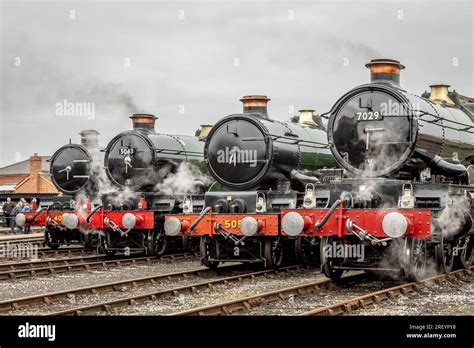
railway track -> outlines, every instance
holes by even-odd
[[[277,290],[229,301],[179,312],[171,315],[178,316],[228,315],[237,313],[250,312],[252,309],[276,302],[287,301],[292,297],[302,297],[328,290],[334,289],[343,284],[346,285],[360,282],[360,281],[369,279],[368,273],[362,273],[354,275],[343,277],[339,283],[326,279],[314,282]],[[401,294],[407,294],[412,292],[416,292],[431,284],[452,279],[462,274],[471,273],[473,268],[466,270],[460,270],[449,273],[428,278],[419,282],[407,283],[377,291],[364,295],[350,298],[332,305],[320,307],[313,310],[298,314],[304,316],[327,315],[335,315],[350,314],[358,308],[362,308],[371,304],[380,304],[384,301],[394,298]]]
[[[469,267],[471,268],[457,270],[449,273],[431,277],[418,282],[407,283],[377,291],[369,294],[355,297],[337,303],[332,305],[316,309],[302,313],[301,316],[333,316],[351,314],[356,310],[365,308],[369,306],[380,305],[387,301],[392,300],[402,295],[405,296],[419,292],[423,288],[430,285],[459,278],[463,275],[473,273],[474,267]]]
[[[20,262],[10,262],[0,264],[0,280],[14,279],[68,272],[96,269],[106,269],[112,266],[124,266],[140,264],[148,264],[165,260],[191,259],[196,258],[195,254],[184,253],[182,254],[175,254],[165,255],[160,258],[146,256],[142,257],[129,257],[110,259],[105,254],[89,255],[57,259]]]
[[[112,292],[131,286],[135,288],[146,285],[156,285],[164,281],[171,281],[179,279],[184,279],[193,276],[202,276],[208,274],[214,274],[215,272],[207,268],[200,267],[191,270],[154,275],[150,276],[129,279],[72,289],[31,296],[26,297],[0,301],[0,312],[4,312],[10,310],[15,310],[27,308],[30,306],[40,304],[51,304],[58,301],[76,296]],[[241,270],[243,265],[223,266],[219,269],[226,272],[234,270]],[[88,312],[97,312],[102,311],[102,306],[107,306],[108,304],[101,304],[88,308]],[[81,314],[86,309],[75,309],[71,310],[78,312],[74,314]]]
[[[12,232],[11,229],[7,228],[3,229],[0,229],[0,236],[17,235],[20,233],[16,231],[14,232]],[[30,230],[34,233],[38,233],[44,231],[44,229],[40,228],[33,228]]]
[[[38,246],[43,245],[44,241],[44,236],[31,236],[29,237],[22,237],[8,238],[4,238],[0,239],[0,244],[6,244],[8,243],[9,245],[28,244],[36,245]]]
[[[215,287],[219,285],[237,283],[242,282],[246,280],[269,276],[280,273],[288,273],[301,269],[301,266],[291,266],[278,270],[267,270],[247,272],[236,275],[213,279],[167,289],[157,290],[150,291],[139,295],[134,294],[123,298],[100,302],[43,314],[48,316],[69,315],[87,315],[96,314],[102,312],[112,313],[116,310],[128,306],[134,306],[169,297],[175,297],[184,294],[194,294],[201,290]],[[68,298],[78,295],[86,294],[94,294],[101,292],[116,291],[123,287],[132,284],[135,288],[141,284],[159,284],[160,281],[168,280],[184,279],[191,276],[202,276],[206,274],[215,275],[215,271],[201,267],[196,269],[182,272],[178,272],[116,282],[111,283],[48,294],[33,296],[21,299],[16,299],[4,301],[0,301],[0,312],[17,309],[21,309],[32,304],[43,303],[49,304],[56,300]],[[219,272],[241,271],[245,269],[246,265],[239,264],[219,268]]]
[[[54,250],[46,247],[44,248],[38,248],[38,249],[34,258],[29,254],[20,255],[16,255],[13,257],[4,256],[6,257],[0,257],[0,265],[6,262],[10,262],[19,260],[30,259],[35,260],[49,258],[62,258],[80,255],[91,255],[96,253],[92,250],[86,249],[82,247],[64,247]]]
[[[292,296],[299,296],[331,290],[342,284],[349,284],[366,280],[369,278],[368,273],[360,273],[342,278],[338,283],[330,279],[325,279],[272,291],[229,301],[191,309],[189,310],[173,313],[172,316],[194,316],[217,315],[226,315],[241,312],[249,312],[251,308],[263,305],[272,302],[286,300]]]

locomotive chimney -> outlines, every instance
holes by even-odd
[[[89,149],[97,148],[99,147],[98,138],[99,132],[95,130],[90,129],[88,130],[82,130],[79,134],[81,137],[81,145]]]
[[[213,126],[214,125],[208,124],[203,124],[200,126],[201,128],[199,132],[198,137],[201,140],[206,138],[211,130]]]
[[[240,100],[243,104],[243,113],[255,113],[260,114],[262,118],[268,118],[267,109],[267,105],[270,100],[267,96],[263,95],[249,95],[243,96]]]
[[[437,104],[440,104],[455,105],[455,104],[448,95],[448,89],[451,85],[441,84],[436,84],[434,85],[430,85],[431,91],[429,98],[431,101]]]
[[[406,67],[398,62],[400,61],[389,59],[374,59],[367,63],[366,67],[370,69],[371,77],[371,83],[386,83],[391,84],[396,86],[400,86],[400,71]]]
[[[155,122],[158,118],[153,115],[149,114],[135,114],[129,117],[132,119],[133,126],[133,130],[150,132],[154,133],[155,131]]]

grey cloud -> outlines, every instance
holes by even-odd
[[[239,99],[243,94],[258,93],[267,94],[272,100],[269,107],[271,115],[278,119],[288,119],[290,106],[312,108],[324,113],[349,88],[367,81],[369,75],[363,65],[370,59],[384,57],[400,59],[407,67],[402,76],[402,83],[410,92],[419,93],[436,81],[449,83],[462,93],[473,96],[473,6],[471,2],[443,3],[394,1],[268,2],[238,1],[224,4],[216,1],[170,2],[2,2],[1,110],[0,129],[0,166],[13,162],[15,152],[20,152],[24,158],[35,152],[50,154],[69,139],[78,140],[78,132],[85,127],[100,130],[103,145],[118,132],[130,127],[128,116],[134,112],[149,112],[160,116],[156,126],[160,131],[192,135],[200,123],[215,123],[221,116],[241,110]],[[54,105],[63,100],[96,103],[96,117],[92,120],[82,117],[63,117],[54,115]],[[14,67],[14,57],[22,57],[22,67]],[[70,10],[75,10],[76,20],[69,19]],[[130,59],[130,67],[123,66],[126,58]],[[350,62],[348,67],[342,65],[345,58]],[[460,66],[453,66],[453,59],[457,59]],[[180,11],[184,11],[184,19],[179,19]],[[233,66],[238,57],[239,67]],[[179,113],[183,105],[185,113]]]

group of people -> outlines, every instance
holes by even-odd
[[[27,212],[35,210],[36,203],[36,199],[34,197],[29,204],[23,197],[16,203],[12,202],[10,197],[8,197],[6,202],[3,204],[2,208],[6,221],[7,227],[10,227],[12,232],[19,231],[19,232],[30,233],[30,226],[25,225],[24,227],[16,226],[15,218],[18,213],[23,212]]]

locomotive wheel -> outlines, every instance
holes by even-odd
[[[85,248],[92,250],[98,250],[101,246],[101,242],[100,238],[98,234],[86,233],[83,238]]]
[[[452,242],[445,240],[441,234],[441,240],[439,244],[435,246],[435,254],[438,268],[441,273],[447,273],[451,272],[453,268],[454,260],[453,246]]]
[[[464,268],[468,268],[468,267],[472,266],[474,260],[473,253],[473,245],[471,236],[465,237],[462,241],[461,245],[462,245],[467,242],[466,248],[461,251],[459,255],[459,258],[460,266]],[[468,239],[467,241],[465,240]]]
[[[337,262],[334,258],[330,258],[326,257],[325,249],[327,245],[332,245],[332,242],[337,240],[330,237],[323,237],[320,244],[320,250],[321,270],[325,276],[331,279],[336,281],[340,279],[344,271],[343,269],[339,269],[335,268]]]
[[[419,281],[427,276],[427,249],[426,240],[422,238],[412,238],[406,239],[405,250],[405,254],[406,256],[404,268],[405,268],[405,272],[408,278],[413,281]]]
[[[281,266],[283,262],[284,256],[283,250],[283,246],[279,238],[274,239],[272,238],[266,238],[264,244],[264,257],[266,261],[266,268],[277,268]]]
[[[102,242],[99,234],[90,234],[89,238],[89,242],[92,249],[94,250],[98,250],[100,247]]]
[[[147,250],[149,255],[160,257],[161,256],[165,253],[167,246],[167,239],[165,234],[163,230],[161,228],[154,231],[150,231],[148,237]]]
[[[207,236],[201,236],[200,241],[200,247],[201,261],[202,265],[213,270],[217,269],[218,265],[219,265],[219,261],[208,261],[211,256],[210,247],[211,241],[209,237]]]
[[[308,238],[302,237],[297,237],[295,241],[295,255],[297,264],[301,264],[305,265],[310,264],[311,260],[311,242],[306,239]]]
[[[50,248],[54,250],[58,249],[60,245],[59,241],[58,240],[58,232],[55,228],[47,227],[45,231],[45,235],[44,244],[48,246]]]

